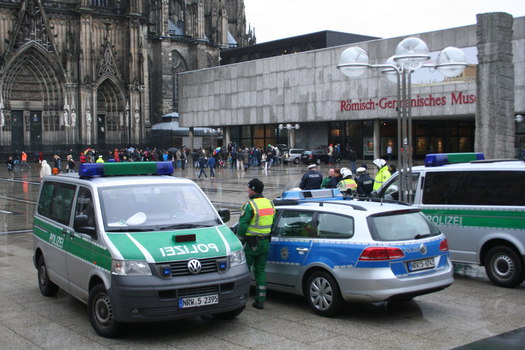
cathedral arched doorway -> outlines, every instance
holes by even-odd
[[[126,129],[130,129],[129,122],[126,117],[126,103],[122,89],[112,78],[106,78],[98,85],[96,97],[96,139],[99,148],[105,148],[108,146],[122,146],[128,138],[125,132]]]
[[[2,145],[10,147],[14,150],[39,151],[46,149],[48,145],[64,144],[63,125],[61,116],[63,112],[65,79],[58,65],[49,55],[46,49],[37,44],[33,43],[24,48],[21,48],[15,56],[6,63],[5,74],[0,81],[1,89],[1,100],[3,104],[4,122],[2,129]]]

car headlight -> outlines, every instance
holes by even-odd
[[[132,276],[143,276],[152,275],[150,267],[146,261],[126,260],[112,260],[112,267],[111,271],[113,275]]]
[[[238,250],[234,251],[233,251],[230,256],[230,265],[231,267],[241,265],[246,263],[246,261],[245,254],[243,249]]]

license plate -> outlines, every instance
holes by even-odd
[[[179,301],[179,308],[185,308],[198,307],[208,305],[217,304],[219,303],[219,299],[218,294],[213,294],[215,295],[200,296],[196,297],[180,298]]]
[[[417,260],[409,262],[408,267],[409,271],[412,272],[426,269],[430,269],[435,268],[435,262],[434,258],[431,258],[427,259]]]

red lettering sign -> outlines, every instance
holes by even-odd
[[[446,96],[434,96],[430,94],[426,96],[417,95],[410,100],[410,106],[414,108],[423,107],[445,106],[450,100],[451,105],[458,105],[472,104],[476,103],[476,95],[472,94],[466,94],[460,91],[461,92],[451,92],[450,99],[448,100]],[[340,111],[355,111],[374,110],[378,109],[382,110],[389,109],[395,109],[401,104],[397,99],[382,97],[377,102],[373,99],[356,101],[352,100],[340,100]]]

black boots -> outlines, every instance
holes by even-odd
[[[260,310],[264,309],[264,304],[263,302],[255,301],[252,303],[252,307],[253,307]]]

